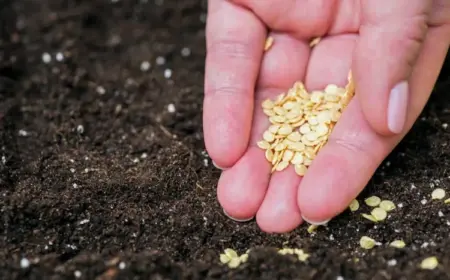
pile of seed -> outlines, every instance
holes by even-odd
[[[268,99],[262,102],[262,107],[264,112],[269,118],[271,124],[267,130],[263,133],[263,139],[256,144],[265,151],[265,157],[272,165],[272,172],[285,170],[290,164],[294,165],[296,173],[301,176],[304,176],[308,168],[319,151],[326,143],[331,132],[336,123],[339,119],[343,111],[350,101],[354,94],[354,83],[350,72],[348,76],[348,84],[343,88],[333,84],[328,85],[323,91],[313,91],[309,94],[302,83],[298,82],[286,93],[281,94],[274,100]]]

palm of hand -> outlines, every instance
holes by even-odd
[[[427,5],[422,1],[404,1],[416,15],[391,26],[394,32],[386,33],[382,20],[389,19],[392,13],[401,14],[406,6],[397,5],[396,12],[373,1],[318,1],[236,0],[232,1],[210,0],[207,33],[208,55],[206,65],[204,117],[205,142],[209,153],[216,164],[228,168],[222,173],[218,186],[218,200],[227,213],[236,219],[247,219],[256,215],[258,225],[266,232],[284,232],[292,230],[302,222],[302,216],[314,221],[325,221],[343,211],[354,197],[362,190],[381,162],[410,128],[425,104],[439,71],[449,43],[436,37],[449,32],[449,6],[442,1],[434,1],[434,7],[444,7],[448,14],[435,13],[428,22],[435,26],[429,30],[409,28],[407,23],[423,20],[426,26]],[[347,108],[333,132],[328,143],[317,156],[304,178],[299,177],[291,167],[271,175],[271,167],[256,143],[270,124],[260,108],[262,100],[273,97],[287,90],[297,81],[304,81],[308,90],[321,89],[330,83],[345,85],[350,67],[356,75],[358,89],[366,89],[362,96],[357,95]],[[406,117],[406,129],[397,135],[382,135],[387,125],[380,125],[384,119],[377,113],[386,111],[386,104],[379,92],[387,90],[393,72],[401,72],[403,66],[394,58],[398,49],[392,44],[405,41],[395,41],[396,32],[408,32],[405,43],[411,49],[417,48],[417,63],[409,80],[413,92],[409,101],[410,108]],[[266,28],[270,30],[275,42],[271,50],[264,54],[262,48],[267,35]],[[313,50],[309,45],[309,39],[327,34]],[[415,43],[428,33],[420,55]],[[410,55],[403,56],[405,66],[416,59]],[[376,64],[379,59],[386,59],[386,64]],[[380,39],[387,39],[388,43],[383,45]],[[368,76],[361,77],[364,70]]]

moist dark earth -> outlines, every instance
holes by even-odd
[[[200,1],[109,1],[3,0],[0,6],[1,33],[0,56],[0,279],[149,279],[343,279],[410,279],[450,279],[450,205],[430,200],[432,188],[441,187],[450,192],[450,130],[445,124],[450,123],[450,58],[445,64],[430,101],[412,130],[379,169],[359,199],[374,195],[393,200],[398,205],[387,221],[375,225],[359,215],[370,210],[365,206],[355,214],[348,210],[311,236],[304,225],[289,234],[273,235],[261,232],[254,221],[240,225],[226,218],[217,202],[215,191],[220,172],[213,167],[205,151],[202,132],[202,110],[205,45],[204,27],[206,4]],[[252,247],[248,262],[233,270],[219,263],[219,254],[228,246],[242,253]],[[275,250],[283,246],[302,248],[312,256],[304,263],[292,257],[277,255]],[[420,260],[435,255],[441,263],[434,271],[419,269]],[[359,240],[364,234],[383,244],[368,251],[359,247]],[[407,245],[404,249],[395,249],[386,245],[396,239],[403,239]],[[149,61],[151,65],[147,72],[141,70],[142,61]],[[166,58],[163,66],[155,62],[160,56]],[[31,262],[27,268],[20,265],[23,258]],[[166,68],[173,70],[170,78],[165,77]],[[175,106],[175,112],[168,112],[169,103]],[[50,55],[51,61],[45,63],[45,53]]]

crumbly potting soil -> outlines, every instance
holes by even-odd
[[[233,222],[224,216],[216,200],[216,186],[220,173],[212,165],[204,149],[202,130],[202,109],[205,42],[204,22],[206,4],[195,0],[167,1],[59,1],[3,0],[0,8],[0,279],[147,279],[338,279],[339,275],[347,279],[450,279],[450,206],[440,201],[429,201],[433,187],[439,186],[450,192],[450,129],[443,124],[450,123],[450,58],[445,66],[430,102],[410,133],[379,169],[359,200],[372,194],[392,200],[399,206],[386,221],[377,225],[361,217],[360,213],[369,211],[367,206],[354,213],[347,211],[311,236],[304,225],[290,234],[270,235],[261,232],[254,221],[242,224]],[[241,253],[253,247],[248,262],[233,270],[219,263],[219,253],[229,246]],[[305,262],[300,262],[293,257],[277,255],[275,249],[284,246],[303,248],[312,256]],[[369,236],[384,244],[366,252],[358,246],[361,235]],[[422,270],[417,266],[427,256],[437,256],[440,264],[434,271]],[[403,249],[390,248],[385,243],[402,238],[408,245]],[[143,60],[152,64],[147,72],[140,69]],[[157,64],[158,56],[166,58],[163,65]],[[174,105],[176,112],[168,112],[169,103]]]

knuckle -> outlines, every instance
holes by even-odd
[[[373,145],[368,145],[358,137],[331,137],[329,140],[330,144],[337,147],[336,151],[340,151],[339,153],[343,152],[345,153],[349,153],[355,156],[354,158],[360,158],[362,162],[375,162],[378,160],[378,156],[373,152]]]
[[[247,42],[241,40],[225,38],[222,38],[211,41],[208,45],[207,49],[208,55],[212,54],[219,57],[226,58],[231,59],[229,58],[244,59],[250,59],[252,56],[252,52],[251,45]],[[239,39],[239,36],[234,37]]]

